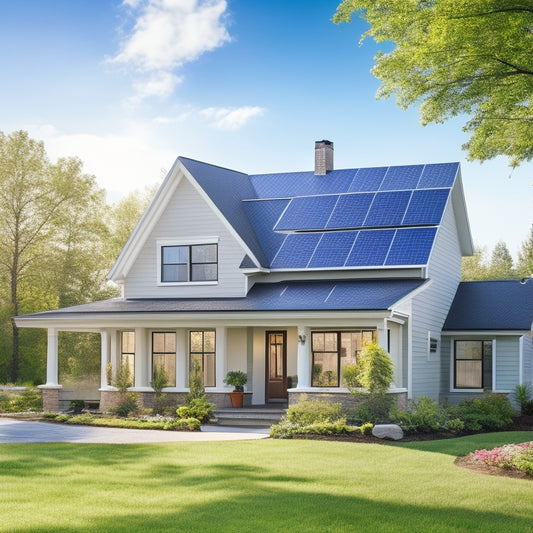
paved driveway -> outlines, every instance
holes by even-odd
[[[82,426],[73,426],[44,422],[24,421],[6,418],[0,418],[0,443],[31,443],[44,442],[95,443],[126,444],[135,443],[190,442],[212,441],[249,440],[268,438],[269,428],[237,428],[214,426],[202,426],[202,432],[182,432],[155,430],[145,430]]]

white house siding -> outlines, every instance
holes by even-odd
[[[533,338],[529,335],[524,335],[522,338],[522,383],[528,384],[533,388]]]
[[[247,355],[248,351],[247,340],[248,342],[247,333],[247,328],[227,328],[226,351],[226,361],[227,371],[232,371],[239,370],[247,373]]]
[[[238,270],[245,253],[240,244],[187,179],[182,179],[174,195],[146,241],[124,282],[124,296],[128,298],[197,297],[220,297],[243,296],[245,289],[244,275]],[[157,240],[174,239],[193,239],[205,237],[218,237],[218,283],[214,285],[173,285],[158,286],[157,258],[159,251],[157,245]]]
[[[496,349],[495,368],[493,368],[493,374],[496,378],[494,392],[511,392],[519,382],[519,337],[505,337],[501,336],[496,338]]]
[[[412,380],[410,396],[414,398],[424,395],[438,399],[441,385],[441,366],[439,350],[434,354],[428,354],[428,332],[433,337],[440,339],[440,333],[460,281],[461,259],[461,254],[457,231],[451,202],[449,202],[444,215],[442,224],[438,231],[428,267],[428,278],[432,281],[411,299],[410,306],[406,307],[406,313],[411,315],[411,365]]]

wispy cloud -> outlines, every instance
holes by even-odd
[[[254,117],[262,115],[265,111],[264,108],[257,106],[244,106],[237,108],[231,108],[211,107],[200,111],[200,114],[210,120],[212,126],[218,129],[227,130],[235,130],[245,125],[248,121]]]
[[[123,4],[136,19],[131,31],[126,36],[121,44],[120,52],[108,60],[110,63],[119,64],[132,68],[138,73],[139,77],[135,84],[136,94],[133,100],[139,101],[150,96],[165,97],[172,93],[176,85],[182,80],[176,72],[185,64],[196,60],[204,53],[216,49],[232,39],[226,28],[227,20],[226,14],[227,4],[225,0],[124,0]]]

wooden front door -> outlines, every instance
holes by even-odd
[[[266,401],[286,399],[288,397],[287,390],[286,350],[286,331],[266,331]]]

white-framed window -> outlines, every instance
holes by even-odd
[[[216,384],[216,334],[215,330],[190,330],[189,335],[189,379],[197,371],[201,374],[204,387],[214,387]]]
[[[127,367],[129,371],[129,376],[132,384],[134,383],[135,375],[135,331],[121,331],[120,344],[120,363],[122,367]]]
[[[492,384],[492,360],[493,344],[492,340],[455,340],[453,348],[453,357],[454,363],[453,374],[454,380],[453,385],[454,389],[469,389],[480,390],[484,388],[491,388]]]
[[[162,285],[203,284],[216,284],[218,280],[218,237],[183,240],[157,240],[158,251],[157,255],[158,283]]]

